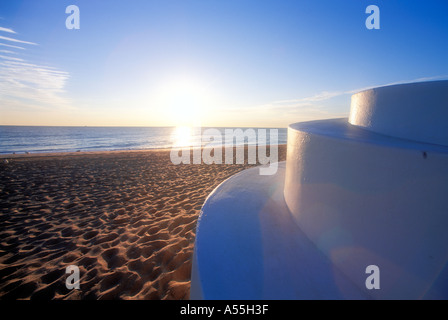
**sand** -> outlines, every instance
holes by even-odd
[[[244,164],[218,165],[172,164],[167,150],[151,151],[78,153],[35,155],[31,154],[9,156],[8,161],[0,160],[0,299],[189,299],[191,266],[197,218],[203,203],[210,192],[223,181],[234,174],[253,165]],[[80,271],[80,290],[66,288],[66,267],[70,265],[77,265]],[[285,160],[286,146],[279,146],[279,161]]]

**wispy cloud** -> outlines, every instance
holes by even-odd
[[[2,53],[13,54],[18,54],[16,52],[8,50],[4,50],[0,49],[1,54]]]
[[[69,101],[64,96],[66,83],[69,78],[69,73],[47,65],[43,65],[35,63],[28,59],[27,60],[17,57],[15,50],[26,50],[26,45],[39,45],[36,43],[8,37],[0,36],[0,40],[23,44],[19,46],[0,42],[0,46],[7,47],[9,50],[0,50],[0,108],[16,109],[27,110],[32,109],[51,110],[63,108],[71,108]],[[0,27],[0,31],[16,34],[12,29]]]
[[[7,44],[1,43],[0,42],[0,46],[4,46],[6,47],[18,49],[23,50],[25,50],[25,48],[17,46]]]
[[[3,40],[19,43],[33,45],[37,45],[37,44],[32,42],[20,40],[13,38],[8,37],[0,36],[0,39]]]
[[[59,94],[65,93],[64,87],[70,75],[66,72],[62,71],[46,66],[36,65],[38,64],[27,63],[20,59],[16,60],[6,59],[0,62],[0,101],[7,102],[18,101],[40,105],[45,108],[54,108],[55,106],[65,108],[69,107],[68,101]]]
[[[9,28],[0,27],[0,31],[11,33],[15,34],[16,32]]]
[[[17,61],[22,61],[24,60],[19,58],[7,56],[1,55],[0,54],[0,59],[12,60]]]
[[[316,116],[331,115],[324,107],[323,103],[328,100],[346,94],[346,91],[322,91],[322,92],[306,97],[295,99],[273,101],[263,105],[257,106],[257,110],[263,110],[267,111],[269,110],[279,112],[285,114],[294,114],[299,113],[316,114]]]
[[[314,119],[334,117],[343,117],[348,114],[350,106],[345,106],[345,110],[341,110],[343,106],[328,108],[328,106],[334,102],[332,99],[343,98],[343,96],[350,96],[358,92],[378,87],[401,84],[425,81],[431,81],[443,79],[447,79],[448,75],[439,75],[437,76],[423,77],[410,80],[405,80],[393,82],[392,83],[380,84],[353,89],[337,91],[323,91],[316,94],[305,97],[294,99],[272,101],[262,105],[258,105],[252,108],[248,108],[248,112],[253,112],[254,108],[258,113],[271,114],[283,118],[300,116],[303,119]],[[336,111],[340,108],[340,112]]]
[[[323,91],[317,94],[307,97],[297,99],[283,100],[272,102],[271,101],[270,105],[289,106],[299,106],[310,105],[310,103],[324,101],[340,96],[345,95],[350,95],[366,90],[379,87],[401,84],[419,82],[426,81],[430,81],[444,79],[448,78],[448,75],[437,75],[439,76],[424,77],[418,78],[411,80],[405,80],[388,83],[369,86],[353,89],[342,91]]]
[[[297,99],[284,100],[274,101],[276,102],[271,102],[271,104],[282,105],[289,105],[287,104],[298,105],[308,104],[311,102],[315,102],[327,100],[340,95],[345,94],[345,92],[339,91],[333,91],[331,92],[327,91],[323,91],[319,93],[311,96]]]
[[[448,75],[436,75],[438,76],[433,76],[416,78],[411,80],[402,80],[394,82],[383,84],[369,86],[355,89],[346,91],[345,90],[344,94],[355,94],[355,93],[374,88],[388,86],[401,84],[410,83],[439,80],[446,79],[448,78]]]

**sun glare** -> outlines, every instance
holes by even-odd
[[[164,114],[174,125],[183,127],[190,126],[200,126],[202,120],[207,113],[207,109],[211,102],[209,89],[205,85],[193,79],[187,78],[179,78],[168,82],[159,90],[157,103],[159,108],[162,108]]]
[[[173,146],[176,147],[187,147],[192,145],[192,127],[181,126],[180,127],[176,127],[173,132],[172,137]]]

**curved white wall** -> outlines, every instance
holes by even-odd
[[[448,146],[448,81],[437,81],[403,84],[376,88],[360,92],[352,96],[349,122],[354,125],[360,126],[368,130],[395,137],[417,141]]]
[[[310,299],[315,298],[448,299],[448,129],[447,81],[400,85],[369,90],[353,95],[350,119],[333,119],[298,123],[289,125],[286,168],[281,164],[277,176],[259,176],[257,167],[247,170],[232,177],[215,189],[203,206],[197,228],[192,273],[192,298],[229,298],[256,299],[265,298]],[[371,265],[379,266],[380,273],[380,289],[367,290],[366,285],[366,268]]]
[[[366,278],[365,270],[368,265],[377,265],[381,271],[381,290],[368,290],[374,298],[416,299],[421,297],[438,298],[448,297],[448,220],[448,99],[448,81],[440,81],[387,87],[364,91],[353,96],[350,118],[315,121],[292,124],[288,130],[288,142],[284,194],[288,208],[300,228],[333,263],[340,270],[355,283],[363,285]]]
[[[368,293],[379,298],[418,298],[437,277],[448,259],[448,148],[401,142],[391,138],[383,137],[347,124],[345,120],[328,120],[291,125],[289,129],[284,193],[286,203],[299,227],[332,261],[341,271],[355,283],[364,284],[366,267],[371,264],[378,265],[381,270],[381,290],[374,290]],[[443,282],[448,291],[448,281]]]

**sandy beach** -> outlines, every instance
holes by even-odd
[[[213,189],[230,176],[253,165],[246,164],[212,165],[200,164],[172,165],[168,150],[81,153],[73,153],[48,155],[16,155],[8,157],[8,161],[0,160],[0,299],[189,299],[191,262],[194,246],[196,221],[204,200]],[[67,290],[65,283],[67,276],[65,270],[68,265],[77,265],[80,271],[80,290]],[[286,158],[286,145],[279,147],[279,162]]]

